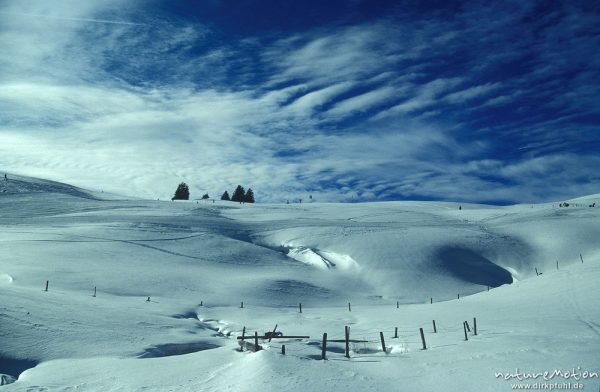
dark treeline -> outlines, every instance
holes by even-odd
[[[221,200],[231,201],[243,203],[254,203],[255,199],[253,190],[249,187],[247,191],[242,185],[238,185],[234,191],[231,198],[227,190],[221,195]],[[184,181],[178,185],[172,200],[189,200],[190,196],[189,187]],[[210,198],[207,192],[202,197],[203,200],[206,200]]]

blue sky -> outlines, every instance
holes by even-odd
[[[215,197],[239,184],[253,188],[259,201],[276,202],[312,196],[319,201],[442,200],[500,203],[549,201],[600,192],[600,3],[589,1],[558,2],[346,1],[259,1],[253,0],[159,1],[2,1],[0,10],[0,170],[60,180],[86,187],[153,198],[171,196],[179,182],[187,181],[194,198],[206,192]]]

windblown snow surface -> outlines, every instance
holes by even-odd
[[[0,372],[5,391],[455,391],[507,391],[523,385],[547,389],[568,383],[597,391],[600,353],[600,208],[587,207],[600,201],[599,194],[575,200],[565,209],[556,203],[499,207],[435,202],[400,202],[345,204],[242,205],[229,202],[180,202],[135,200],[94,193],[63,184],[9,175],[9,181],[0,181]],[[276,326],[285,335],[302,335],[310,338],[261,340],[262,352],[240,351],[237,336],[268,332]],[[344,342],[327,342],[327,360],[321,360],[322,335],[326,332],[330,340],[343,340],[345,325],[350,327],[350,347],[350,358],[346,358]],[[423,351],[419,328],[423,328],[427,349]],[[386,353],[381,348],[380,331],[385,337]],[[466,342],[462,322],[470,325]],[[477,319],[477,336],[473,330],[473,318]],[[528,374],[537,378],[519,381]]]

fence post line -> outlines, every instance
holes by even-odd
[[[474,316],[473,321],[473,327],[474,335],[477,335],[477,326],[476,319]]]
[[[436,323],[434,319],[433,321],[433,327],[434,333],[437,333]]]
[[[386,353],[387,353],[385,343],[383,332],[380,332],[380,338],[383,352]]]
[[[463,322],[463,326],[465,341],[468,341],[467,331],[466,322]]]
[[[322,349],[322,360],[326,360],[326,353],[327,337],[327,333],[325,333],[323,334]]]
[[[349,349],[349,342],[350,328],[347,326],[345,326],[345,356],[348,358],[350,358]]]
[[[423,329],[423,328],[418,329],[420,330],[420,334],[423,346],[423,350],[426,350],[427,348],[424,334]]]

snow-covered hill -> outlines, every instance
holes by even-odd
[[[569,208],[548,204],[495,207],[437,202],[400,202],[349,204],[242,205],[228,202],[176,202],[125,200],[53,182],[9,175],[0,185],[0,372],[19,379],[5,390],[166,390],[431,390],[443,385],[448,390],[510,390],[511,382],[495,378],[494,372],[539,371],[573,367],[598,372],[597,354],[600,350],[600,311],[597,306],[600,263],[600,209],[587,206],[600,200],[598,195],[572,200]],[[279,354],[282,341],[263,342],[266,350],[257,353],[239,352],[236,338],[245,326],[248,334],[271,330],[275,325],[286,334],[309,335],[310,339],[286,340],[286,357]],[[369,341],[352,345],[351,359],[344,358],[342,343],[329,343],[328,362],[320,361],[322,333],[328,332],[331,339],[343,339],[344,326],[350,326],[352,338]],[[480,333],[465,343],[462,322],[477,317]],[[429,350],[421,350],[420,327],[425,328]],[[383,332],[389,352],[382,353],[378,332]],[[584,384],[599,386],[597,377]],[[439,333],[431,333],[433,318]]]

